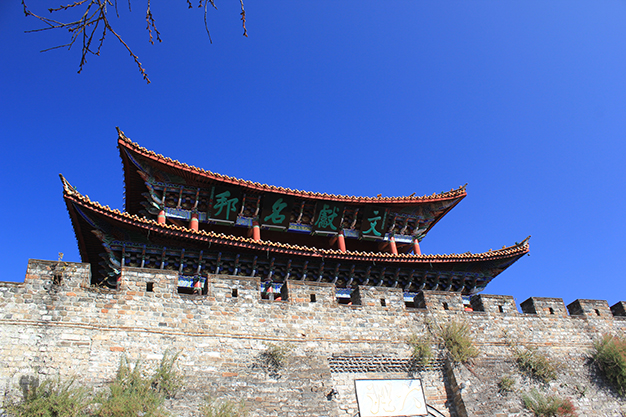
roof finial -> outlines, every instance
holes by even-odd
[[[121,139],[125,140],[129,142],[131,142],[131,141],[117,125],[116,128],[116,129],[118,133],[118,137]]]
[[[64,189],[64,193],[68,194],[72,194],[76,193],[76,189],[68,182],[62,174],[59,174],[59,176],[62,182]]]

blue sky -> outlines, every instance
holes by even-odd
[[[611,304],[626,299],[624,193],[626,186],[626,4],[622,1],[351,1],[245,1],[249,38],[243,38],[237,0],[216,0],[219,10],[208,10],[213,45],[207,39],[201,9],[188,10],[184,1],[152,3],[152,10],[164,42],[150,46],[145,28],[145,2],[134,1],[132,14],[121,6],[119,19],[111,16],[112,22],[143,63],[153,83],[147,85],[124,48],[109,34],[99,57],[92,56],[78,75],[79,49],[38,52],[66,41],[66,33],[23,33],[42,26],[34,18],[25,18],[18,1],[0,3],[0,134],[3,146],[1,211],[4,222],[0,244],[3,271],[0,281],[22,281],[29,258],[55,259],[60,251],[69,262],[80,259],[57,173],[61,173],[84,194],[114,208],[123,208],[123,180],[114,127],[119,126],[131,139],[158,153],[220,173],[280,186],[331,193],[392,196],[441,192],[468,183],[468,196],[432,229],[421,245],[424,253],[480,252],[516,243],[531,234],[531,252],[489,284],[485,293],[512,295],[520,302],[531,296],[558,297],[568,303],[578,298],[605,299]],[[31,10],[42,13],[56,2],[28,0]]]

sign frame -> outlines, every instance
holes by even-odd
[[[389,417],[412,416],[429,416],[422,381],[420,378],[412,379],[407,378],[405,379],[354,379],[355,391],[360,417]],[[406,404],[409,399],[413,400],[413,404]]]

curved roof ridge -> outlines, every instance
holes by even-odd
[[[194,172],[219,181],[225,180],[232,183],[262,191],[270,191],[281,193],[297,195],[301,195],[309,197],[347,201],[386,203],[402,203],[421,202],[435,200],[448,200],[456,198],[461,198],[465,196],[467,184],[451,190],[439,193],[432,193],[431,195],[415,196],[416,192],[407,196],[391,197],[375,196],[377,197],[362,196],[352,196],[340,194],[330,194],[323,192],[306,191],[279,186],[270,185],[221,174],[190,165],[181,162],[157,153],[142,146],[128,138],[120,128],[116,127],[118,134],[118,143],[128,148],[141,153],[150,158],[155,159],[174,167],[189,172]]]
[[[96,201],[92,201],[89,197],[78,192],[75,187],[69,186],[69,182],[61,176],[64,186],[64,197],[71,199],[91,207],[113,218],[122,218],[131,223],[184,233],[191,238],[196,235],[211,239],[230,241],[234,243],[256,246],[262,249],[274,248],[313,253],[319,256],[349,258],[353,257],[404,261],[417,260],[441,261],[443,262],[464,259],[485,260],[524,254],[529,251],[528,237],[520,243],[500,249],[476,254],[431,254],[424,255],[400,254],[396,255],[385,252],[373,252],[351,251],[341,252],[334,249],[322,249],[313,247],[270,241],[256,241],[252,238],[216,233],[212,231],[196,230],[171,224],[161,224],[154,220],[145,218],[105,206]]]

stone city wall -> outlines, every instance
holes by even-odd
[[[177,364],[186,377],[186,388],[167,405],[174,415],[193,416],[206,394],[245,402],[252,416],[355,416],[358,411],[354,387],[354,379],[422,378],[427,403],[445,416],[527,416],[518,395],[498,393],[498,383],[503,376],[513,377],[518,394],[538,385],[518,372],[512,357],[512,346],[534,347],[557,363],[559,378],[546,389],[571,399],[580,415],[615,416],[626,410],[624,401],[606,386],[588,358],[593,341],[608,333],[624,335],[626,324],[626,304],[621,302],[610,308],[606,301],[578,299],[566,307],[561,299],[531,298],[520,304],[520,313],[512,297],[480,294],[471,299],[472,310],[467,312],[460,294],[447,292],[421,292],[411,307],[406,306],[401,288],[360,287],[351,305],[339,303],[332,284],[289,281],[280,301],[262,299],[260,278],[220,275],[211,276],[205,295],[178,294],[176,271],[124,268],[118,290],[90,287],[90,266],[86,264],[30,260],[24,283],[0,282],[0,385],[7,398],[17,394],[19,385],[35,378],[74,378],[86,385],[100,387],[113,379],[122,355],[149,363],[159,361],[166,351],[181,353]],[[427,336],[431,327],[451,321],[466,322],[480,355],[465,365],[452,365],[441,350],[433,364],[425,368],[415,365],[407,341],[411,335]],[[268,365],[265,355],[272,346],[291,347],[286,362],[279,369]]]

